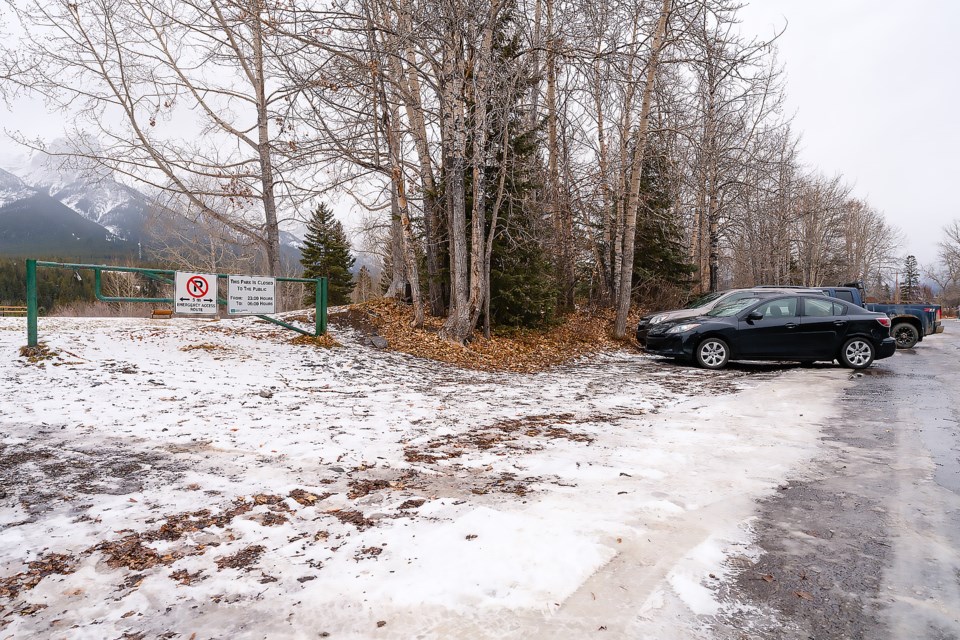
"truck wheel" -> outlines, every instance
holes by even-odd
[[[896,342],[897,348],[902,349],[906,349],[913,348],[919,340],[919,332],[913,325],[903,322],[893,326],[891,333]]]
[[[721,369],[727,364],[730,355],[729,348],[726,342],[718,338],[707,338],[698,345],[695,352],[695,358],[698,365],[703,368],[716,370]]]
[[[839,361],[846,367],[854,369],[861,369],[869,367],[874,359],[874,348],[872,344],[869,340],[862,338],[853,338],[845,342],[840,352]]]

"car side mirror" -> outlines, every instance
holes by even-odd
[[[746,319],[749,321],[753,321],[762,320],[764,316],[761,312],[757,311],[753,311],[749,313]]]

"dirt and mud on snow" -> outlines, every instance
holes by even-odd
[[[532,638],[589,637],[698,637],[718,614],[736,605],[718,598],[716,584],[737,572],[730,559],[753,554],[749,525],[755,499],[771,494],[817,452],[818,434],[849,374],[841,370],[746,366],[710,373],[623,350],[597,354],[533,374],[469,370],[365,346],[363,336],[345,328],[334,331],[335,349],[295,343],[289,333],[254,320],[40,319],[44,358],[21,356],[24,323],[11,317],[0,328],[0,637],[314,638],[505,637],[521,633]]]

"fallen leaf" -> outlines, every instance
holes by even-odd
[[[807,600],[813,600],[813,596],[809,592],[803,591],[795,591],[794,594],[799,598]]]

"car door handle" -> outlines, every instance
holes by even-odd
[[[840,320],[836,321],[835,321],[832,323],[836,326],[842,326],[846,324],[846,321]]]
[[[784,325],[786,328],[791,329],[797,328],[798,325],[795,323],[786,323],[788,324]]]

